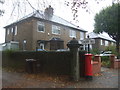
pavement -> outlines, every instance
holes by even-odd
[[[14,72],[10,71],[2,70],[2,77],[0,73],[0,80],[2,80],[2,88],[118,88],[118,78],[119,80],[118,75],[118,69],[113,69],[102,67],[101,69],[101,73],[99,73],[94,76],[93,75],[93,80],[89,80],[89,81],[82,78],[81,77],[80,81],[76,82],[70,81],[68,77],[63,75],[62,76],[58,76],[42,74],[32,74],[22,73]]]

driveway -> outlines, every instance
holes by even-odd
[[[92,81],[85,81],[87,80],[82,79],[78,82],[73,82],[69,80],[69,77],[64,75],[60,76],[53,75],[39,74],[34,74],[20,73],[14,72],[8,71],[10,72],[3,70],[2,73],[2,80],[3,88],[118,88],[118,70],[114,69],[104,68],[102,66],[101,73],[97,74],[94,76]],[[1,80],[1,75],[0,78]]]

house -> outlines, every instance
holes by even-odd
[[[5,43],[12,42],[10,41],[18,42],[19,44],[19,49],[22,50],[34,50],[38,49],[55,50],[60,49],[67,48],[66,43],[67,45],[68,41],[72,39],[73,37],[77,39],[77,40],[84,39],[86,36],[86,31],[79,27],[57,16],[53,14],[54,11],[52,7],[50,6],[47,8],[46,8],[44,12],[38,10],[32,13],[27,16],[24,17],[18,21],[15,22],[11,24],[4,27],[6,30]]]
[[[111,45],[115,45],[115,40],[112,39],[112,38],[104,36],[103,35],[92,32],[87,34],[90,36],[88,37],[95,40],[95,44],[90,45],[90,48],[95,49],[97,49],[101,51],[105,51],[105,49],[106,47]]]

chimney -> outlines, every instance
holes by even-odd
[[[45,18],[48,19],[52,18],[54,12],[52,11],[54,10],[51,6],[50,4],[49,7],[45,9],[44,15],[45,13]]]

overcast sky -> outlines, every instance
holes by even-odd
[[[96,13],[97,13],[104,8],[110,5],[112,5],[112,0],[102,0],[98,5],[96,1],[95,3],[95,0],[87,0],[85,1],[89,1],[88,5],[87,9],[88,7],[89,12],[87,12],[83,9],[80,8],[78,13],[79,15],[78,20],[79,22],[75,23],[77,22],[73,21],[72,13],[70,9],[70,7],[68,7],[64,4],[65,0],[28,0],[32,5],[35,9],[44,10],[46,6],[47,7],[50,4],[54,9],[54,14],[63,18],[79,26],[85,30],[89,32],[92,32],[94,29],[94,17]],[[16,5],[18,4],[13,2],[17,1],[19,0],[6,0],[5,4],[4,5],[0,5],[0,9],[1,8],[5,10],[5,14],[1,17],[0,18],[0,43],[3,43],[5,39],[5,29],[4,31],[3,27],[11,23],[28,14],[34,11],[32,7],[26,2],[24,3],[22,2],[27,0],[20,0],[20,5]],[[44,6],[44,2],[46,3]],[[39,2],[40,4],[37,3]],[[19,6],[20,8],[17,7]],[[69,1],[71,0],[67,0]]]

